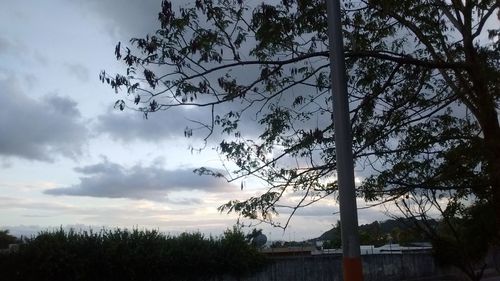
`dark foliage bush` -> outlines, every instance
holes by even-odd
[[[17,238],[15,236],[11,235],[10,235],[8,230],[0,230],[0,249],[7,249],[9,246],[9,244],[12,244],[17,242]]]
[[[254,248],[247,243],[243,233],[238,229],[227,230],[221,237],[206,237],[199,233],[184,233],[178,236],[167,236],[157,231],[123,230],[103,230],[99,232],[85,231],[78,232],[61,230],[41,233],[37,236],[28,240],[20,247],[18,252],[0,255],[0,272],[3,280],[42,281],[55,281],[59,280],[84,281],[114,280],[121,281],[133,280],[142,281],[183,280],[216,280],[220,277],[226,275],[241,277],[258,270],[265,265],[265,258]]]

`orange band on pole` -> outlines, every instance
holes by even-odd
[[[344,281],[363,281],[362,263],[360,257],[351,258],[347,257],[343,257],[343,273]]]

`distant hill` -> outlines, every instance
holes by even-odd
[[[427,240],[424,234],[417,229],[416,229],[413,221],[409,219],[392,219],[384,221],[376,221],[369,224],[364,224],[359,226],[360,238],[362,244],[366,244],[381,245],[390,242],[405,244],[413,242],[422,242]],[[339,224],[313,240],[330,241],[340,241],[340,233]],[[432,228],[437,226],[436,220],[431,222]]]

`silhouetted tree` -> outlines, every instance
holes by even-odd
[[[220,210],[286,227],[297,209],[308,206],[337,191],[334,131],[330,121],[331,109],[326,8],[324,0],[285,0],[261,3],[239,0],[197,0],[193,4],[176,6],[169,1],[163,1],[159,15],[160,28],[147,37],[131,39],[132,49],[119,43],[114,54],[127,65],[126,73],[114,75],[102,72],[100,78],[116,90],[125,87],[127,98],[117,99],[115,106],[122,110],[129,106],[146,114],[184,106],[206,108],[208,119],[196,123],[206,130],[205,141],[215,132],[226,134],[217,151],[239,167],[228,176],[201,167],[198,172],[238,181],[252,175],[266,182],[269,188],[260,195],[243,200],[232,200],[221,206]],[[465,209],[486,201],[492,207],[491,224],[498,238],[500,229],[500,129],[498,117],[500,95],[500,30],[497,19],[500,4],[498,0],[466,1],[423,0],[364,0],[344,2],[342,15],[353,138],[353,151],[357,168],[371,173],[359,187],[359,195],[370,201],[404,200],[408,196],[424,197],[432,191],[445,209],[459,203]],[[290,209],[290,218],[280,225],[273,219],[279,210]],[[258,133],[251,133],[240,126],[246,120],[254,120]],[[285,198],[290,190],[303,198],[290,205]],[[184,135],[193,136],[194,131],[188,127]]]

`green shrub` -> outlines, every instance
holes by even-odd
[[[236,228],[226,231],[220,238],[206,237],[199,233],[184,233],[176,237],[167,236],[155,230],[102,230],[98,232],[88,231],[79,232],[59,230],[50,232],[46,231],[31,239],[27,239],[18,252],[0,255],[0,270],[4,280],[43,281],[71,280],[78,281],[110,281],[115,280],[119,281],[212,280],[224,275],[239,277],[255,272],[265,265],[265,259],[258,251],[247,243],[241,229]]]

